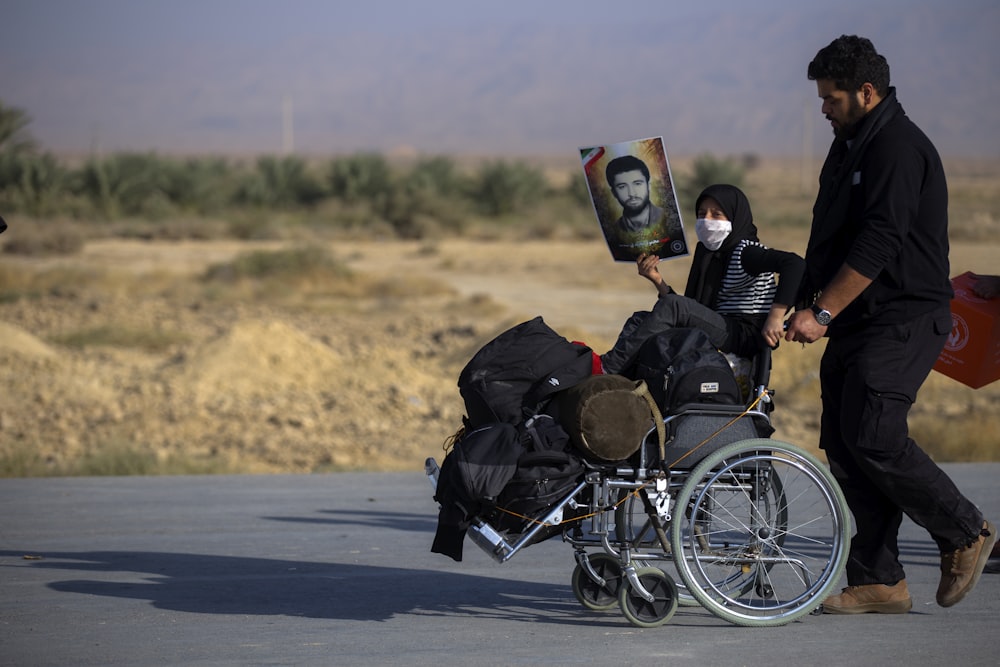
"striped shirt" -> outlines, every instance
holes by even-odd
[[[743,266],[742,257],[743,250],[750,245],[765,247],[761,244],[744,238],[733,251],[724,277],[716,299],[715,310],[724,315],[766,315],[772,306],[777,288],[774,272],[766,272],[755,275],[746,272]]]

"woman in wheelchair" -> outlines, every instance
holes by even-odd
[[[632,364],[643,342],[653,335],[672,328],[695,327],[704,330],[718,349],[753,359],[764,346],[775,348],[783,334],[783,319],[796,297],[805,268],[805,261],[795,253],[770,249],[760,243],[748,199],[739,188],[725,183],[707,187],[696,200],[696,233],[698,240],[684,295],[677,294],[663,279],[657,267],[660,258],[654,255],[642,255],[637,259],[638,273],[656,286],[658,298],[651,310],[635,312],[626,322],[613,348],[600,357],[605,373],[622,373]]]

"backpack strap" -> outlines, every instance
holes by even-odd
[[[633,392],[644,399],[649,407],[653,417],[657,432],[659,454],[661,462],[665,460],[665,447],[666,435],[664,421],[660,410],[645,381],[640,380]]]

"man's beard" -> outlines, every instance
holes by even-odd
[[[624,213],[629,216],[633,217],[641,213],[646,209],[650,202],[648,197],[637,201],[640,203],[636,204],[631,200],[623,204]]]
[[[847,111],[847,118],[835,132],[835,136],[839,139],[847,141],[854,139],[858,132],[860,122],[864,118],[865,113],[856,97],[849,97],[849,103]]]

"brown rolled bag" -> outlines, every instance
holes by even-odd
[[[653,422],[657,430],[661,461],[664,455],[665,429],[661,413],[644,380],[632,380],[620,375],[609,374],[592,376],[559,393],[556,398],[558,419],[576,447],[589,458],[610,462],[627,459],[639,449]]]

